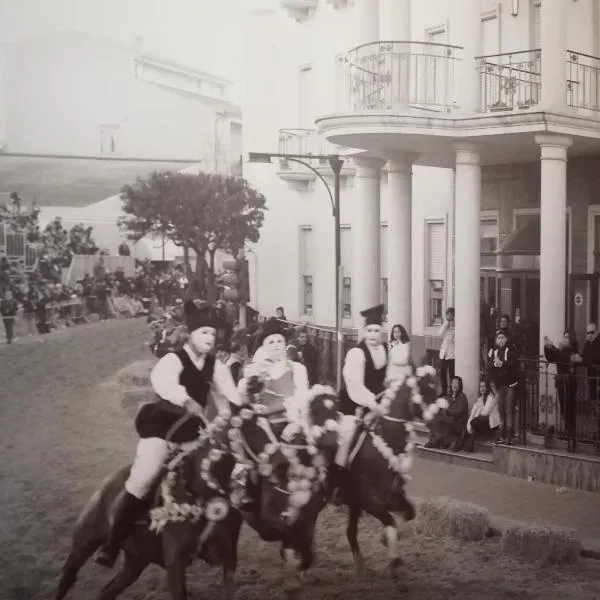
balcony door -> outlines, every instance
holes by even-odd
[[[314,109],[314,100],[315,96],[314,83],[314,73],[311,65],[304,65],[299,69],[298,88],[298,127],[302,129],[314,129],[315,122]]]

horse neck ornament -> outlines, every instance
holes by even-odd
[[[388,382],[388,386],[381,395],[377,410],[365,415],[361,412],[358,416],[363,420],[375,448],[388,463],[390,470],[408,479],[412,467],[414,447],[416,438],[412,421],[415,416],[421,416],[425,422],[430,422],[441,409],[447,408],[448,404],[445,398],[436,399],[435,370],[432,366],[422,366],[417,369],[416,376],[401,375]],[[395,425],[393,435],[385,436],[386,422],[389,426]],[[420,411],[421,415],[415,415],[415,410]],[[393,441],[386,440],[393,437]]]
[[[328,434],[337,434],[338,428],[337,398],[333,389],[325,386],[314,386],[304,397],[289,399],[299,406],[304,406],[304,410],[288,412],[293,418],[284,429],[279,441],[273,433],[268,419],[264,417],[265,407],[257,402],[241,410],[238,416],[231,418],[232,429],[231,433],[232,439],[238,439],[257,467],[258,475],[272,480],[278,491],[288,496],[287,521],[291,523],[297,519],[301,508],[310,502],[313,493],[321,489],[327,478],[327,461],[319,449],[319,442]],[[260,451],[254,452],[245,438],[243,431],[244,422],[254,421],[264,433],[266,441]],[[282,481],[278,480],[274,473],[274,464],[277,455],[282,455],[287,460],[287,469]],[[319,405],[322,423],[315,422],[314,414]]]
[[[228,423],[223,417],[217,417],[210,423],[200,414],[204,427],[200,426],[198,439],[181,448],[167,466],[167,472],[160,485],[162,504],[150,510],[150,530],[157,534],[161,533],[168,522],[181,522],[188,521],[195,524],[204,516],[210,525],[203,536],[207,538],[216,523],[224,519],[229,511],[229,505],[225,483],[220,481],[214,474],[215,469],[227,455],[227,445],[219,437],[223,435]],[[200,461],[200,479],[212,494],[217,494],[204,502],[200,498],[196,498],[194,502],[177,502],[175,488],[178,482],[178,477],[186,460],[199,459],[196,455],[201,452],[206,455]]]

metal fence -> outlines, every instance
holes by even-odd
[[[518,406],[521,437],[527,433],[545,435],[551,430],[558,439],[575,438],[577,442],[598,444],[600,432],[600,367],[591,368],[561,364],[556,364],[540,359],[535,360],[520,360],[520,370],[519,401]]]

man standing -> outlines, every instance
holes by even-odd
[[[308,330],[304,327],[300,327],[296,330],[296,334],[294,342],[292,342],[296,349],[298,356],[298,360],[306,367],[308,375],[309,385],[312,386],[316,384],[318,380],[318,354],[317,350],[308,340]]]
[[[348,456],[356,425],[356,414],[357,410],[367,411],[377,406],[376,396],[385,390],[384,382],[386,376],[388,357],[388,349],[382,338],[382,322],[384,310],[384,305],[382,304],[365,310],[360,313],[365,320],[362,340],[346,354],[343,370],[343,381],[340,396],[340,407],[343,417],[339,431],[338,451],[335,462],[337,472],[341,473],[346,469]],[[334,482],[334,487],[338,487],[340,482]]]
[[[446,318],[438,333],[442,337],[442,341],[439,354],[441,365],[441,396],[446,397],[451,382],[455,374],[455,313],[454,308],[449,307],[446,312]]]
[[[18,309],[18,303],[14,298],[11,290],[6,290],[3,300],[0,303],[0,314],[2,315],[6,336],[7,344],[11,344],[14,338],[14,331],[15,321]]]

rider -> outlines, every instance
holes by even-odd
[[[295,410],[294,417],[302,410],[302,401],[309,389],[307,370],[301,363],[288,360],[286,353],[286,333],[280,321],[274,318],[265,323],[259,339],[260,346],[253,358],[253,363],[238,384],[241,396],[253,391],[253,376],[248,373],[258,368],[264,378],[264,385],[258,393],[261,404],[266,405],[266,415],[271,423],[277,426],[289,422],[290,411]]]
[[[370,410],[377,405],[376,396],[384,391],[388,357],[388,349],[382,338],[382,326],[384,305],[382,304],[364,310],[360,313],[365,319],[365,323],[362,340],[346,354],[343,371],[343,382],[340,394],[340,409],[344,416],[340,425],[339,432],[338,450],[333,470],[334,478],[334,487],[339,487],[338,483],[347,466],[348,455],[356,427],[356,413],[358,409]]]
[[[184,308],[185,321],[190,333],[189,340],[180,351],[168,353],[157,362],[151,373],[151,384],[159,402],[145,404],[137,414],[135,426],[140,437],[135,458],[125,485],[125,492],[118,500],[111,529],[106,543],[97,553],[96,562],[109,568],[113,566],[121,546],[127,537],[133,524],[144,512],[146,507],[145,498],[161,472],[170,449],[166,438],[177,444],[194,441],[198,434],[197,419],[191,419],[186,426],[173,428],[185,414],[203,414],[210,392],[219,415],[229,419],[230,411],[229,402],[240,406],[241,400],[228,368],[211,353],[215,344],[216,331],[214,313],[209,307],[200,308],[192,301],[186,301]]]

